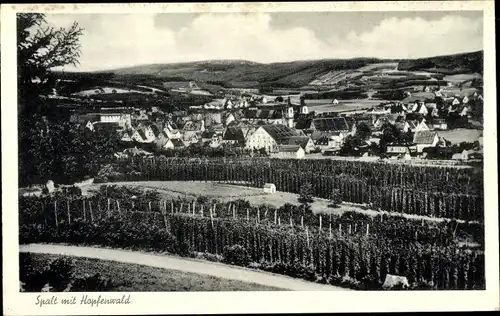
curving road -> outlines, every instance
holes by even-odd
[[[193,259],[187,259],[164,255],[158,255],[134,251],[78,246],[72,246],[48,244],[30,244],[26,245],[20,245],[19,252],[39,253],[80,257],[115,261],[127,263],[143,265],[160,268],[177,270],[190,273],[202,274],[222,278],[236,280],[249,283],[255,283],[267,286],[278,287],[285,290],[306,291],[347,291],[348,289],[333,286],[314,283],[281,275],[264,272],[217,263]]]

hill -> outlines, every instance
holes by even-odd
[[[399,70],[414,71],[427,71],[438,72],[446,74],[471,73],[483,73],[483,51],[478,51],[476,52],[459,54],[417,59],[400,61],[398,67]]]
[[[413,85],[443,84],[442,80],[445,76],[471,74],[482,74],[483,51],[469,53],[409,60],[385,60],[373,58],[335,59],[311,60],[263,64],[244,60],[216,60],[163,64],[153,64],[115,69],[104,72],[77,73],[65,73],[63,77],[74,79],[79,76],[82,80],[110,80],[122,82],[128,84],[144,85],[161,89],[164,82],[180,82],[195,81],[202,88],[209,88],[204,86],[235,88],[299,88],[325,91],[350,89],[373,90],[401,88]]]

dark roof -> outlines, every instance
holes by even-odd
[[[289,144],[287,145],[298,145],[305,149],[306,146],[310,139],[309,137],[305,136],[293,136],[291,137],[290,137],[286,143],[287,144],[283,143],[283,145]]]
[[[311,135],[311,139],[315,141],[323,144],[327,144],[331,136],[336,136],[340,135],[340,132],[336,131],[337,132],[328,132],[314,131]]]
[[[232,140],[242,142],[244,142],[245,139],[244,134],[241,128],[237,127],[228,127],[225,132],[223,138],[223,140]]]
[[[299,118],[296,122],[296,128],[299,129],[310,129],[312,121],[312,119],[310,118]]]
[[[349,127],[345,118],[341,117],[332,117],[328,118],[319,118],[313,119],[312,124],[316,130],[321,131],[341,131],[343,130],[348,131]]]
[[[170,140],[174,146],[175,147],[183,147],[184,145],[183,141],[179,139],[172,139]]]
[[[279,145],[278,147],[278,151],[281,152],[297,152],[301,147],[302,146],[296,145]]]
[[[431,131],[420,131],[416,133],[415,133],[414,137],[413,142],[417,144],[432,144],[432,143],[434,139],[437,134],[437,132]]]
[[[120,129],[121,128],[119,124],[117,123],[99,122],[95,122],[94,124],[93,122],[94,131],[99,132],[114,132]]]
[[[270,125],[262,125],[262,127],[275,141],[279,143],[286,139],[287,141],[290,137],[294,136],[297,136],[296,132],[292,129],[284,125],[278,124],[274,124]]]
[[[137,130],[140,136],[143,140],[146,140],[147,138],[144,132],[144,130],[140,129]]]
[[[161,132],[159,128],[155,125],[150,125],[150,127],[153,132],[156,138],[157,137],[159,136]]]

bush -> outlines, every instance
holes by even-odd
[[[113,284],[110,278],[103,276],[97,273],[93,275],[78,276],[80,277],[75,278],[71,285],[71,291],[83,292],[90,291],[107,291],[112,288]]]
[[[337,208],[342,201],[340,192],[338,189],[334,189],[331,194],[330,197],[330,203],[328,206],[333,208]]]
[[[250,262],[250,257],[247,251],[243,246],[239,245],[234,245],[229,247],[227,246],[225,247],[223,253],[223,261],[224,263],[236,265],[241,266],[248,266]]]
[[[48,270],[45,271],[45,277],[48,282],[50,282],[50,286],[52,286],[54,290],[58,292],[63,291],[70,284],[72,277],[73,279],[74,261],[71,259],[62,257],[56,259],[50,263]]]

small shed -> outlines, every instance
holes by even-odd
[[[274,184],[270,183],[266,183],[263,188],[264,192],[270,194],[275,194],[276,192],[276,186]]]

